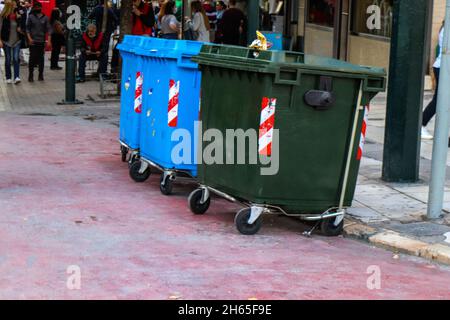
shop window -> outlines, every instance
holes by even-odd
[[[336,0],[308,0],[308,4],[307,9],[308,7],[307,22],[309,23],[321,25],[323,26],[334,27],[334,20],[335,14]]]
[[[352,2],[352,32],[358,34],[369,34],[384,37],[391,37],[392,31],[393,7],[393,0],[357,0]],[[371,12],[367,13],[368,8],[373,5],[379,7],[380,17],[379,24],[380,28],[375,27],[371,26],[370,29],[367,23],[368,19],[374,14]]]

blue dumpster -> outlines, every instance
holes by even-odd
[[[142,57],[135,54],[136,49],[152,48],[155,38],[136,36],[125,36],[124,40],[117,47],[121,54],[122,58],[121,102],[120,121],[120,135],[119,140],[121,145],[122,161],[126,161],[127,154],[131,151],[130,161],[132,161],[139,155],[140,143],[139,133],[140,131],[140,115],[142,111],[143,96],[142,91],[143,83],[145,75],[142,71]]]
[[[151,79],[145,78],[143,90],[145,96],[142,111],[140,139],[140,161],[130,167],[130,174],[133,179],[148,175],[151,167],[155,167],[162,171],[160,182],[160,188],[162,193],[167,195],[171,193],[173,181],[177,179],[194,178],[198,175],[195,160],[194,127],[199,118],[199,111],[201,80],[201,74],[196,63],[191,61],[191,57],[200,53],[202,42],[191,41],[159,39],[158,47],[151,50],[139,50],[135,52],[143,57],[143,74],[151,74]],[[175,147],[180,145],[182,138],[176,136],[177,141],[172,141],[172,135],[176,129],[178,134],[189,134],[188,148],[181,151],[181,158],[173,158],[172,154]],[[189,151],[190,155],[182,154]]]

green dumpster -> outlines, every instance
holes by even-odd
[[[341,233],[345,208],[351,206],[355,190],[363,143],[363,122],[370,100],[379,92],[385,90],[385,69],[354,65],[343,61],[293,52],[275,51],[258,51],[249,48],[215,45],[204,45],[200,54],[192,59],[198,62],[202,72],[201,125],[200,145],[197,152],[199,188],[189,195],[189,206],[195,214],[204,214],[209,207],[211,192],[246,206],[236,214],[235,222],[239,231],[244,234],[255,234],[261,228],[261,214],[280,213],[316,222],[314,228],[319,227],[325,235],[333,236]],[[218,143],[217,137],[211,138],[213,134],[221,133],[223,143],[212,152],[211,143]],[[212,156],[214,161],[203,158]],[[245,139],[242,148],[242,135]]]

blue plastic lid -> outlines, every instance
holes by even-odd
[[[178,40],[155,38],[150,38],[150,41],[144,40],[140,48],[135,48],[135,53],[139,55],[155,57],[162,58],[168,58],[179,59],[180,56],[193,56],[199,54],[200,51],[203,44],[202,42],[185,40]]]
[[[143,43],[143,42],[147,37],[140,36],[126,35],[123,40],[117,47],[118,50],[121,51],[127,52],[134,53],[135,48],[137,48],[142,47]]]

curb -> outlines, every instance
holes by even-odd
[[[402,253],[422,258],[450,266],[450,247],[442,244],[431,244],[404,236],[394,231],[383,229],[377,229],[362,223],[347,219],[346,218],[344,226],[344,236],[347,237],[366,241],[376,246],[398,253]]]

